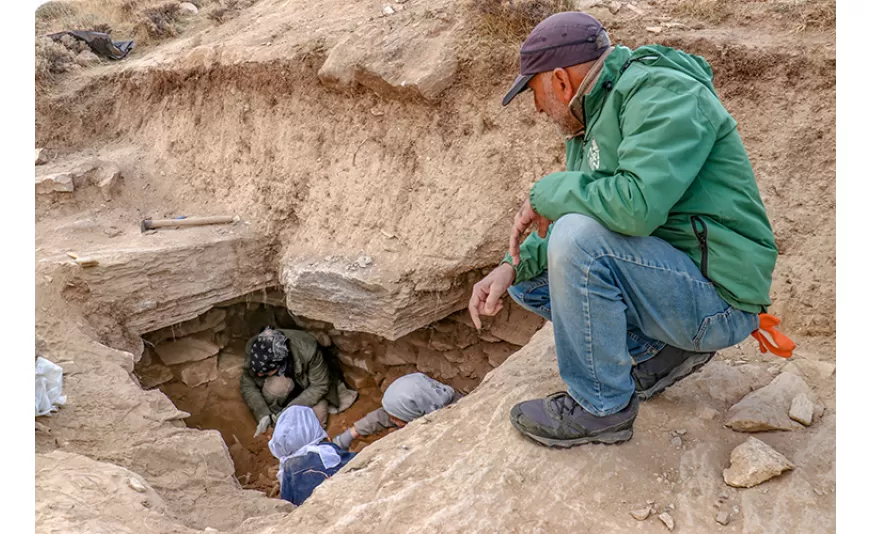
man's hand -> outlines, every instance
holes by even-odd
[[[255,438],[257,437],[266,431],[272,422],[272,416],[265,416],[260,419],[256,431],[253,437]]]
[[[510,253],[514,267],[520,264],[520,241],[526,231],[533,223],[536,224],[538,235],[542,238],[546,238],[548,228],[551,223],[551,221],[536,213],[532,207],[529,199],[526,200],[515,217],[512,231],[510,239]]]
[[[482,327],[479,315],[494,316],[504,307],[500,299],[514,280],[515,276],[514,268],[510,264],[503,263],[473,287],[473,292],[468,307],[469,312],[475,326],[478,330]]]

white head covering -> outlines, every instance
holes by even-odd
[[[413,373],[399,378],[392,383],[384,393],[382,400],[382,406],[387,413],[405,422],[409,422],[441,408],[452,402],[455,392],[451,387],[441,383],[421,373]]]
[[[341,460],[335,449],[326,444],[319,443],[328,437],[322,428],[314,412],[311,408],[303,406],[290,406],[283,411],[277,421],[272,437],[269,442],[269,448],[272,453],[280,462],[280,468],[278,474],[279,481],[283,480],[283,470],[285,462],[291,458],[305,455],[311,452],[317,452],[325,468],[329,469],[339,464]]]

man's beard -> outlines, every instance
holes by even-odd
[[[583,133],[584,128],[582,123],[572,113],[568,106],[563,105],[557,101],[551,91],[549,102],[549,108],[558,114],[556,118],[549,117],[554,123],[558,134],[567,138],[571,138]]]
[[[561,136],[568,138],[572,138],[582,133],[583,131],[583,126],[566,108],[564,114],[558,119],[553,119],[557,133]]]

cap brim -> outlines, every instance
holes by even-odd
[[[528,89],[528,83],[534,76],[534,74],[530,75],[521,75],[516,78],[510,90],[505,96],[503,100],[503,106],[507,106],[516,95]]]

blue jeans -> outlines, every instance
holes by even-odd
[[[657,237],[632,237],[612,232],[592,218],[577,213],[560,217],[552,230],[548,244],[548,270],[537,277],[510,287],[509,294],[521,306],[553,322],[559,373],[568,386],[568,393],[586,410],[595,416],[607,416],[627,407],[635,389],[631,374],[632,366],[654,357],[666,344],[693,352],[711,352],[737,344],[758,328],[758,316],[732,307],[718,295],[714,285],[705,278],[689,256]]]

